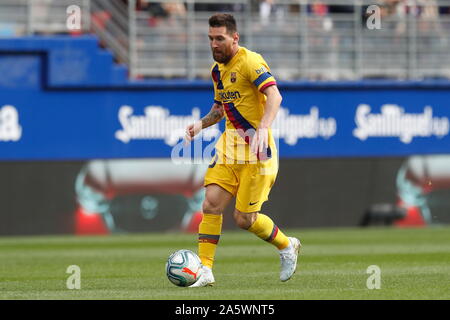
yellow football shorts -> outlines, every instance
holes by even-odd
[[[260,211],[263,203],[268,200],[268,196],[277,176],[278,168],[278,158],[275,156],[268,160],[263,161],[239,163],[233,163],[233,161],[217,161],[218,157],[216,154],[213,158],[205,175],[204,184],[205,187],[210,184],[217,184],[236,197],[236,209],[247,213]]]

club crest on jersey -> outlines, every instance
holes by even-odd
[[[235,83],[237,78],[236,73],[237,72],[231,72],[230,79],[231,83]]]

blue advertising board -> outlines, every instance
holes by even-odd
[[[94,37],[43,39],[37,38],[0,41],[0,150],[0,160],[69,160],[107,158],[171,157],[182,144],[185,127],[205,115],[210,109],[213,99],[212,84],[208,81],[131,81],[126,78],[126,68],[114,65],[110,54],[98,48]],[[356,83],[314,84],[308,83],[278,83],[284,100],[273,126],[274,134],[278,141],[280,157],[298,158],[313,157],[367,157],[401,156],[417,154],[450,153],[450,84],[446,82],[401,83],[368,81]],[[191,148],[198,146],[203,150],[207,149],[224,128],[223,120],[220,125],[211,128]]]

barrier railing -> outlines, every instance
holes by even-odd
[[[406,0],[392,1],[372,0],[278,0],[274,1],[230,0],[218,1],[208,0],[162,0],[157,2],[145,0],[128,0],[128,8],[121,0],[0,0],[0,36],[42,33],[66,32],[67,6],[76,4],[82,8],[82,30],[95,32],[104,44],[113,51],[118,61],[128,64],[132,77],[184,78],[209,78],[209,68],[212,62],[207,35],[209,15],[223,11],[232,12],[237,20],[242,45],[263,55],[278,79],[287,80],[309,79],[316,80],[350,80],[372,78],[412,79],[435,78],[450,78],[450,0]]]
[[[411,0],[394,2],[390,5],[382,1],[347,0],[307,1],[274,1],[272,5],[265,1],[233,0],[221,1],[219,6],[211,0],[189,1],[180,1],[173,5],[173,1],[163,0],[160,5],[165,10],[162,14],[151,7],[137,12],[133,36],[136,40],[133,74],[153,77],[157,76],[197,78],[209,77],[209,67],[212,62],[207,36],[207,18],[216,11],[232,11],[237,20],[242,44],[263,55],[279,79],[290,80],[299,79],[350,80],[375,77],[384,77],[402,79],[420,79],[426,77],[450,77],[450,1],[429,1]]]

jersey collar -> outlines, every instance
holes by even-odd
[[[238,47],[238,49],[234,56],[231,59],[228,63],[224,64],[221,65],[228,67],[226,68],[228,68],[234,64],[237,60],[239,55],[241,55],[243,51],[243,48],[242,47]]]

